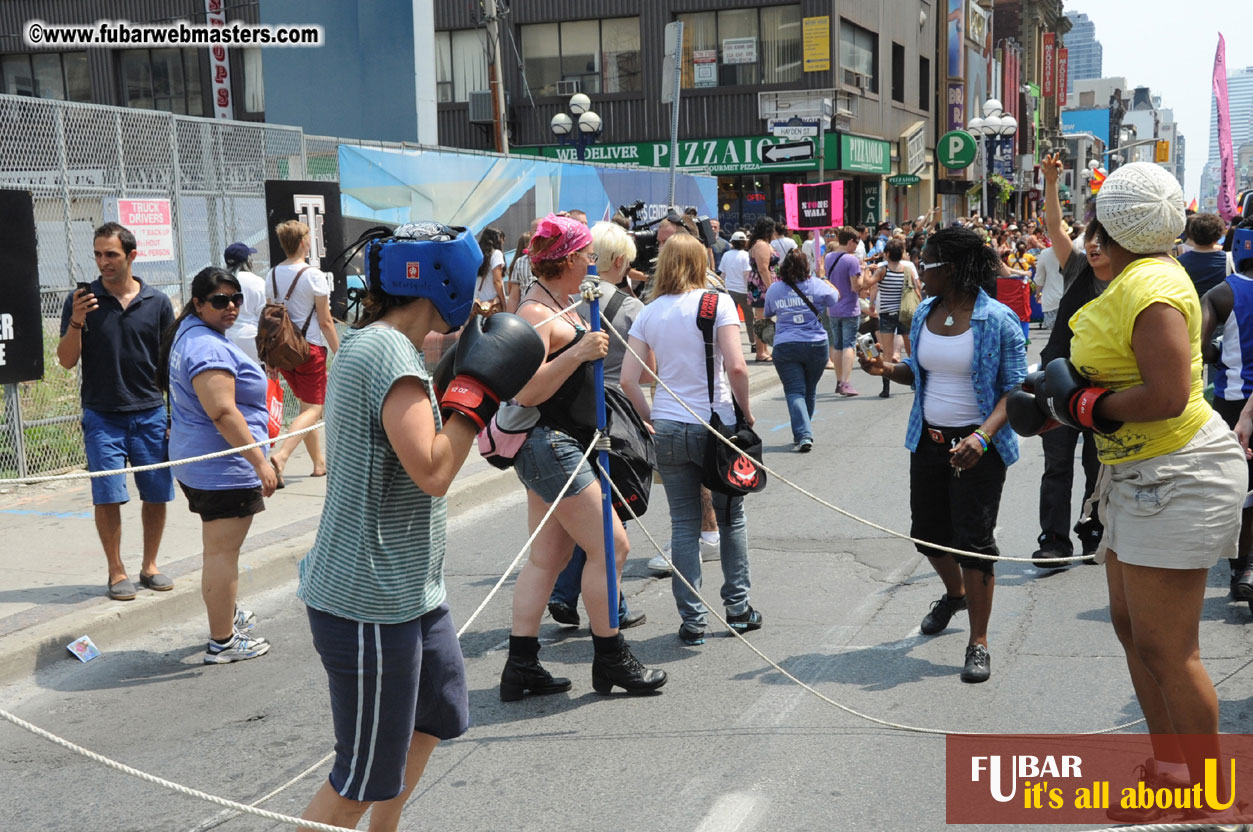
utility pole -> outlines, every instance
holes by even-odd
[[[502,64],[500,31],[498,15],[498,0],[484,0],[488,47],[489,88],[492,94],[493,118],[493,126],[496,152],[506,154],[510,151],[506,131],[506,108]]]

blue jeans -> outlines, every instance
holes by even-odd
[[[797,342],[775,343],[774,366],[783,386],[788,406],[794,443],[813,438],[810,421],[815,413],[815,398],[817,386],[825,369],[828,359],[828,342],[824,340],[815,342]]]
[[[703,426],[659,419],[654,422],[657,465],[664,484],[671,519],[671,561],[680,574],[699,590],[702,584],[699,542],[701,519],[701,503],[700,490],[707,442],[713,441]],[[721,596],[727,615],[740,615],[748,609],[750,583],[746,523],[742,497],[733,497],[713,492],[713,504],[721,539],[720,548],[723,577]],[[679,579],[672,579],[671,587],[682,622],[690,628],[704,629],[707,609]]]
[[[576,606],[580,595],[582,574],[587,557],[585,551],[576,544],[570,561],[558,576],[550,597],[550,603],[561,603],[572,607]],[[619,590],[619,622],[631,614],[623,593]]]

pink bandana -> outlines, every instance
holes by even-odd
[[[561,259],[583,248],[592,243],[592,235],[589,228],[584,224],[571,218],[550,214],[540,222],[534,235],[529,251],[533,260],[556,260]],[[534,241],[541,238],[559,238],[558,241],[538,256],[534,252]]]

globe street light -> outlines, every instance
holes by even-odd
[[[568,113],[558,113],[550,120],[550,128],[561,144],[574,145],[577,159],[582,162],[585,158],[586,148],[592,144],[599,138],[602,127],[601,117],[591,109],[591,102],[587,94],[577,93],[570,98],[568,105],[569,109],[577,118],[577,122]]]
[[[981,216],[987,218],[987,185],[991,167],[990,155],[994,152],[993,146],[1003,138],[1015,136],[1019,124],[1014,116],[1004,112],[1000,100],[991,98],[984,102],[981,109],[985,116],[972,118],[967,126],[968,132],[981,139],[979,143],[983,158],[983,179],[981,199]]]

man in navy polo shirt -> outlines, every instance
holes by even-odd
[[[103,471],[167,461],[167,420],[164,399],[154,377],[162,335],[175,319],[169,298],[132,275],[132,265],[137,253],[134,235],[118,223],[106,223],[95,231],[93,249],[100,276],[87,290],[77,289],[64,303],[57,355],[60,365],[70,370],[81,360],[82,425],[89,471]],[[132,600],[138,593],[121,559],[121,505],[130,500],[124,475],[91,479],[96,526],[108,563],[108,596],[116,600]],[[173,476],[169,468],[134,474],[142,504],[143,556],[139,584],[156,591],[172,590],[173,582],[157,570],[156,559],[166,519],[166,504],[174,499]]]

